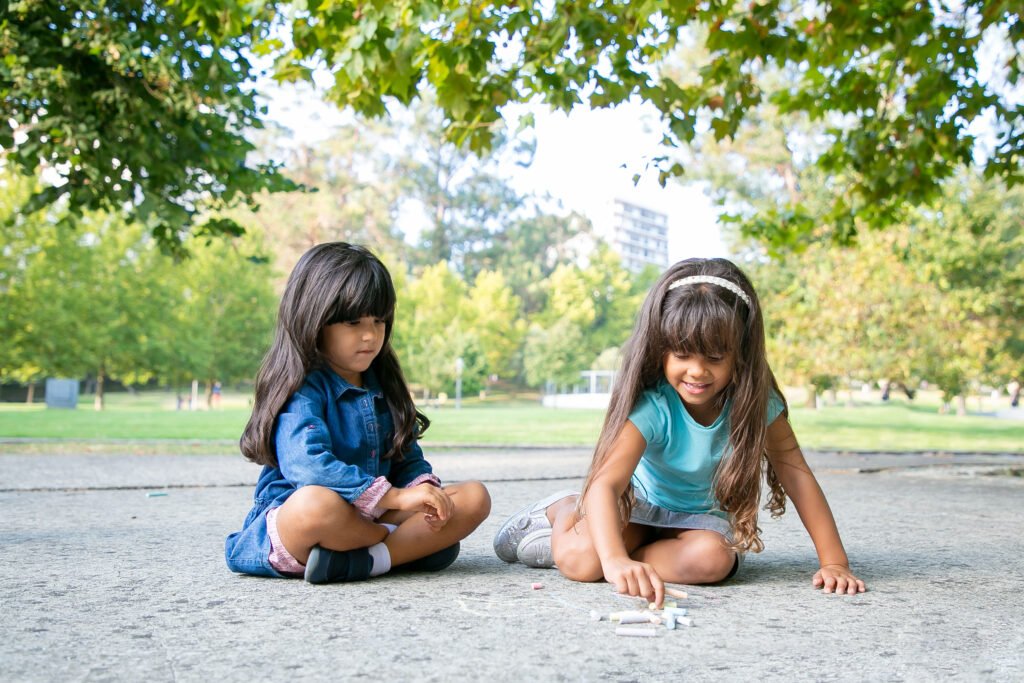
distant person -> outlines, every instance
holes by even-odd
[[[506,562],[520,561],[532,567],[556,567],[568,578],[580,581],[608,580],[621,593],[662,603],[665,582],[703,584],[724,581],[739,572],[745,552],[763,549],[757,524],[764,465],[772,516],[783,514],[787,494],[793,501],[816,548],[820,564],[811,581],[826,592],[853,593],[865,591],[864,583],[853,574],[829,506],[799,447],[788,419],[788,408],[765,357],[765,336],[758,298],[745,274],[725,259],[690,259],[673,265],[649,292],[627,345],[604,425],[581,493],[561,492],[547,497],[511,516],[494,537],[495,552]]]
[[[1020,402],[1021,384],[1018,380],[1014,379],[1007,386],[1007,390],[1010,397],[1010,404],[1012,408],[1017,408]]]
[[[241,453],[263,467],[254,494],[254,504],[241,529],[226,539],[226,562],[234,572],[275,577],[303,577],[311,583],[363,580],[396,568],[432,571],[444,569],[457,559],[461,542],[489,515],[490,497],[483,484],[471,480],[443,488],[417,443],[430,421],[415,408],[391,343],[396,295],[391,278],[383,264],[364,247],[336,242],[317,245],[302,256],[288,280],[279,311],[275,339],[257,376],[253,412],[241,438]]]
[[[222,386],[219,381],[214,383],[211,389],[211,406],[213,409],[217,409],[221,406],[222,390]]]

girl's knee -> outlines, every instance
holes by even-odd
[[[281,510],[289,526],[298,527],[305,531],[315,531],[323,527],[337,524],[359,513],[334,491],[325,487],[312,485],[301,487],[286,500]]]
[[[686,559],[688,573],[695,574],[694,579],[700,583],[714,583],[723,580],[729,576],[735,564],[737,555],[721,538],[716,535],[703,540],[690,549],[691,551]]]
[[[604,576],[600,561],[595,558],[590,558],[579,554],[562,552],[553,554],[555,565],[563,576],[571,580],[583,582],[593,582],[601,580]]]
[[[488,517],[491,507],[491,499],[487,488],[480,481],[468,481],[458,484],[453,492],[456,496],[456,509],[463,511],[478,524]]]
[[[589,544],[574,542],[581,539],[568,539],[564,537],[560,539],[552,538],[552,555],[555,565],[564,576],[572,580],[584,582],[594,582],[603,578],[603,572],[598,555]]]

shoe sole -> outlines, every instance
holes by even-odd
[[[573,495],[578,495],[579,491],[569,490],[562,490],[524,507],[508,518],[496,534],[493,543],[494,551],[499,558],[508,563],[513,563],[517,561],[517,550],[523,539],[519,540],[507,553],[503,552],[508,544],[501,541],[502,536],[506,534],[506,530],[517,521],[525,517],[527,518],[540,509],[546,509],[556,502]]]

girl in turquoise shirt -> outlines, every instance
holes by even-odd
[[[608,580],[620,592],[662,603],[665,582],[692,584],[719,582],[737,573],[744,553],[763,549],[756,521],[763,482],[768,485],[768,508],[774,517],[784,513],[786,495],[793,501],[816,548],[820,564],[812,583],[828,592],[855,594],[866,587],[851,571],[830,507],[802,454],[788,420],[787,407],[766,358],[762,316],[756,292],[741,270],[725,259],[689,259],[673,265],[649,292],[627,345],[606,418],[582,492],[559,492],[527,507],[506,520],[493,541],[499,558],[536,567],[556,567],[568,578],[583,581]]]

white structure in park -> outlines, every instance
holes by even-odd
[[[581,382],[573,386],[568,393],[560,393],[548,392],[542,398],[542,406],[550,408],[583,408],[606,409],[609,404],[611,392],[616,372],[609,370],[589,370],[581,372]]]

